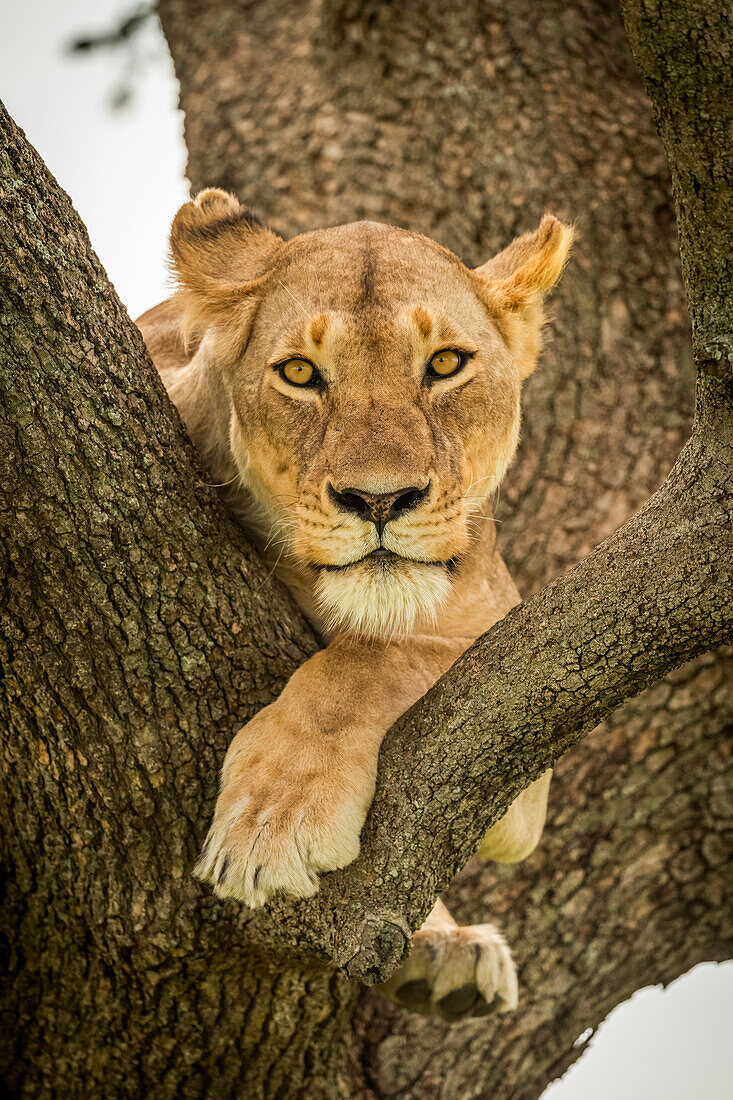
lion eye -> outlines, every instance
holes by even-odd
[[[428,377],[447,377],[455,373],[460,369],[464,362],[464,357],[457,351],[450,349],[445,349],[436,353],[430,360],[427,371]]]
[[[279,369],[282,376],[289,383],[296,386],[305,386],[313,383],[319,377],[313,365],[304,359],[294,358],[282,364]]]

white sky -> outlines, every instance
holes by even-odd
[[[64,47],[72,37],[107,30],[136,8],[135,0],[32,0],[11,4],[5,0],[0,11],[0,97],[72,199],[89,231],[91,241],[133,318],[167,295],[166,246],[169,225],[179,205],[188,198],[181,114],[177,109],[177,87],[166,45],[158,28],[150,22],[141,37],[145,62],[134,76],[132,104],[113,113],[108,101],[125,78],[127,62],[122,51],[69,56]],[[733,1097],[733,963],[701,965],[666,989],[645,989],[614,1011],[596,1033],[581,1060],[545,1092],[545,1100],[725,1100]]]
[[[88,229],[93,246],[133,318],[167,295],[166,245],[169,225],[178,207],[189,197],[185,173],[186,155],[182,134],[182,115],[177,109],[177,86],[163,35],[151,20],[141,34],[141,63],[133,78],[134,98],[129,108],[112,112],[108,103],[127,73],[126,51],[100,50],[90,54],[68,54],[66,47],[70,39],[111,28],[138,6],[136,0],[24,0],[18,4],[0,0],[0,98],[72,199]]]

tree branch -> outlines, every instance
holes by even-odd
[[[668,158],[675,201],[682,265],[693,328],[693,349],[699,370],[730,379],[733,374],[733,258],[730,241],[733,218],[733,147],[730,136],[733,119],[733,66],[730,59],[733,42],[733,9],[721,0],[657,0],[649,4],[634,0],[622,0],[622,11],[631,48],[653,104],[657,125]]]

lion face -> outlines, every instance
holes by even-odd
[[[551,271],[525,273],[525,286],[510,276],[528,265],[507,263],[508,249],[490,266],[472,272],[450,252],[424,237],[380,224],[364,222],[306,234],[286,243],[258,225],[232,197],[209,191],[181,210],[172,231],[173,252],[192,324],[207,323],[206,351],[221,367],[230,397],[229,445],[243,483],[258,504],[276,552],[305,571],[328,628],[380,635],[408,631],[431,617],[446,599],[476,536],[477,521],[504,474],[518,442],[521,380],[534,364],[539,344],[541,282],[557,279],[569,242],[569,232],[553,219],[537,232],[543,237],[528,250],[525,237],[511,246],[537,266],[537,252],[544,248]]]

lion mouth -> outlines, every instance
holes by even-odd
[[[371,552],[362,559],[362,561],[368,560],[385,561],[401,559],[405,561],[398,555],[392,551],[384,547],[379,547]]]
[[[457,557],[445,560],[428,560],[409,557],[397,553],[384,547],[379,547],[360,558],[341,564],[324,564],[316,563],[316,568],[331,572],[340,572],[361,565],[374,563],[375,566],[387,567],[402,564],[418,565],[429,567],[440,567],[453,573],[459,563]]]

